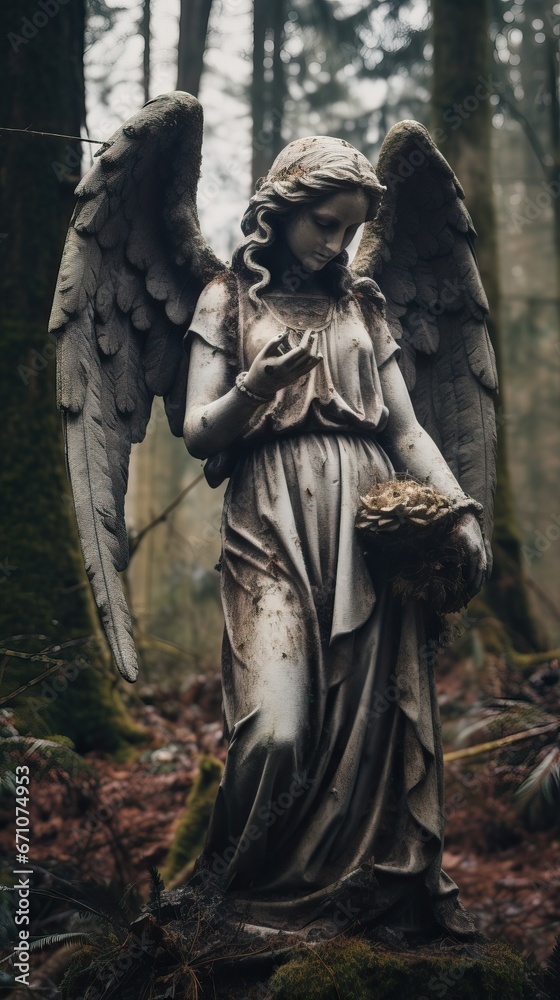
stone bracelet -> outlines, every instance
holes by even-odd
[[[453,505],[453,513],[456,515],[464,513],[471,513],[475,516],[482,528],[484,521],[484,509],[482,505],[472,497],[467,494],[464,494],[456,499]]]
[[[251,400],[260,404],[270,402],[273,397],[263,397],[254,393],[245,386],[245,379],[248,373],[247,371],[243,371],[238,374],[235,381],[235,385],[237,389]]]

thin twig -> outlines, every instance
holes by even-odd
[[[3,127],[0,127],[0,132],[4,132],[24,134],[33,136],[44,137],[51,137],[74,140],[76,141],[102,145],[105,140],[95,140],[79,136],[75,136],[55,133],[36,131],[28,129],[19,129]]]
[[[28,689],[39,683],[55,671],[72,664],[72,660],[55,660],[44,652],[40,653],[26,653],[18,649],[9,649],[5,646],[0,646],[0,656],[13,657],[19,660],[31,660],[35,663],[51,663],[50,667],[37,677],[33,677],[24,684],[0,698],[0,705],[4,705]],[[92,637],[89,635],[82,639],[72,639],[58,646],[59,649],[66,649],[70,646],[80,646],[90,642]],[[47,646],[46,649],[52,649],[52,646]]]
[[[54,659],[43,654],[32,654],[21,651],[0,647],[0,655],[47,663],[51,664],[48,669],[36,677],[27,682],[8,694],[0,698],[0,706],[5,704],[11,701],[28,689],[36,685],[48,676],[65,666],[71,665],[71,661],[63,659]]]
[[[141,640],[138,644],[140,648],[154,648],[165,652],[182,660],[185,656],[198,661],[198,657],[192,652],[181,647],[175,643],[152,634],[136,628],[135,635]]]
[[[549,176],[545,160],[545,151],[539,138],[528,119],[518,108],[516,102],[501,91],[494,91],[499,97],[502,104],[508,109],[512,116],[521,126],[524,132],[546,178]]]
[[[560,621],[560,611],[546,593],[531,576],[526,573],[524,575],[524,581],[537,595],[548,608],[551,613]],[[517,568],[515,561],[505,549],[502,545],[494,541],[495,548],[500,552],[500,556],[509,564],[511,568]]]
[[[198,483],[204,479],[204,473],[200,473],[189,485],[182,490],[158,516],[144,527],[135,537],[130,540],[129,548],[130,554],[130,561],[137,550],[140,543],[147,533],[160,523],[166,520],[168,516],[178,505],[182,500]]]

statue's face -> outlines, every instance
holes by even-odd
[[[362,189],[354,189],[327,196],[301,208],[285,223],[284,234],[288,248],[304,269],[310,273],[320,271],[349,245],[360,225],[365,222],[369,207],[369,199]]]

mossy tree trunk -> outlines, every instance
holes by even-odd
[[[33,654],[52,643],[60,646],[96,632],[97,627],[81,557],[66,480],[60,421],[55,402],[54,340],[47,333],[48,318],[63,242],[74,201],[73,190],[80,176],[81,145],[69,139],[38,138],[5,133],[1,136],[0,213],[0,340],[3,352],[0,379],[0,429],[2,514],[0,520],[0,636],[6,646]],[[78,135],[84,116],[83,48],[85,0],[73,0],[63,5],[53,0],[4,0],[0,12],[0,35],[4,52],[0,61],[0,122],[6,127]],[[53,650],[50,655],[69,659],[69,668],[33,687],[14,702],[20,730],[40,735],[52,732],[69,736],[79,749],[97,748],[114,751],[137,732],[113,690],[113,680],[101,646],[94,643],[77,659],[76,648]],[[47,669],[44,662],[7,658],[1,685],[5,696]]]
[[[501,369],[500,295],[496,216],[492,188],[492,109],[491,52],[488,31],[490,17],[488,0],[432,0],[433,24],[433,112],[434,138],[465,189],[466,203],[478,234],[477,251],[482,279],[490,303],[489,331],[496,354],[501,388],[497,399],[498,445],[498,476],[493,543],[494,571],[484,595],[486,603],[507,627],[515,646],[524,650],[540,648],[539,633],[529,607],[523,572],[520,535],[516,522],[509,469],[505,428],[509,406]]]

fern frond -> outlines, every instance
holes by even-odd
[[[154,867],[150,867],[150,880],[151,884],[150,893],[150,905],[157,905],[159,914],[161,907],[161,898],[165,888],[163,879],[158,869]]]
[[[34,890],[34,894],[44,897],[72,904],[76,907],[77,911],[84,916],[93,917],[99,920],[103,923],[111,922],[111,914],[108,914],[65,891],[59,891],[52,886],[47,889],[38,888]]]
[[[553,747],[529,775],[515,793],[515,802],[519,811],[523,812],[532,805],[541,804],[556,807],[560,816],[560,747]]]
[[[97,941],[96,936],[89,933],[81,932],[62,932],[41,937],[30,942],[29,947],[30,952],[55,945],[69,945],[75,943],[91,944]]]
[[[135,918],[138,914],[138,891],[136,883],[132,882],[126,886],[121,898],[116,901],[116,909],[121,917],[123,926],[128,927],[131,920]]]
[[[559,1000],[560,996],[560,934],[556,938],[555,946],[548,960],[544,977],[544,984],[547,997],[551,1000]]]
[[[119,940],[128,933],[132,922],[138,911],[137,888],[135,883],[130,883],[125,889],[123,894],[119,897],[113,887],[86,882],[59,880],[59,884],[43,889],[39,888],[34,891],[39,895],[62,901],[74,907],[78,915],[84,918],[92,919],[102,926],[104,933],[111,930]],[[76,931],[83,934],[83,931]]]
[[[35,767],[35,778],[39,779],[52,770],[74,780],[78,778],[94,774],[92,767],[77,754],[69,743],[18,735],[9,735],[0,741],[0,772],[3,783],[9,786],[13,780],[15,764],[21,760],[26,760],[32,757]]]
[[[11,795],[15,793],[16,786],[15,773],[14,771],[3,767],[3,754],[0,753],[0,796],[4,793]]]

